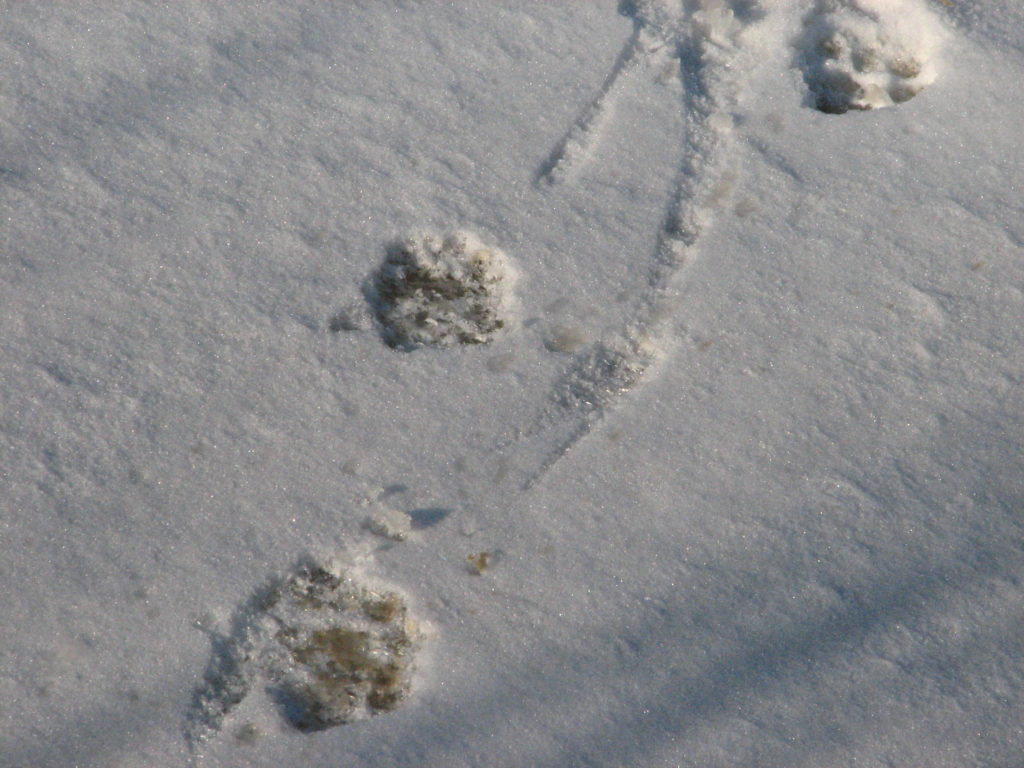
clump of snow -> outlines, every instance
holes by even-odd
[[[270,697],[279,703],[286,719],[302,732],[314,732],[395,709],[409,694],[413,660],[420,639],[417,623],[409,617],[405,601],[394,591],[369,588],[338,568],[314,563],[302,566],[296,572],[257,597],[242,610],[236,636],[225,641],[226,648],[214,661],[199,696],[193,738],[200,740],[223,727],[225,718],[247,696],[256,680],[263,679]]]
[[[742,25],[736,17],[734,10],[722,0],[702,0],[700,7],[694,14],[693,20],[697,28],[711,41],[719,45],[728,44],[743,29]]]
[[[399,510],[384,508],[369,516],[364,522],[365,528],[376,535],[395,541],[403,541],[407,539],[411,531],[411,519],[409,515]]]
[[[374,281],[372,298],[386,343],[395,348],[412,349],[426,345],[439,346],[488,343],[507,324],[515,275],[505,255],[499,250],[486,246],[470,233],[460,232],[442,238],[431,236],[405,239],[392,245]]]
[[[812,95],[815,109],[832,114],[841,114],[851,110],[865,110],[881,108],[908,101],[936,79],[935,55],[944,36],[944,30],[938,18],[919,0],[818,0],[816,7],[804,18],[804,29],[797,43],[800,67]]]

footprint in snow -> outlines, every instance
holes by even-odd
[[[394,710],[409,696],[415,655],[422,639],[417,624],[409,615],[405,600],[395,591],[368,586],[337,567],[311,562],[298,567],[292,574],[256,594],[236,615],[231,635],[215,638],[215,652],[197,695],[186,734],[193,748],[228,726],[234,709],[258,686],[262,686],[288,723],[302,732],[314,732]]]
[[[886,107],[908,101],[935,80],[934,55],[944,35],[941,21],[919,0],[817,0],[814,8],[804,19],[802,33],[797,41],[798,63],[810,92],[810,103],[820,111],[831,114],[842,114],[852,110],[868,110]]]
[[[498,249],[486,247],[472,233],[460,232],[442,238],[431,235],[399,241],[388,248],[385,259],[367,291],[385,342],[393,348],[411,350],[425,346],[450,346],[488,343],[508,324],[513,302],[512,290],[516,275],[507,257]]]

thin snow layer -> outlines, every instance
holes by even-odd
[[[1000,0],[913,5],[951,23],[930,85],[896,108],[828,115],[808,107],[800,46],[818,4],[809,2],[465,3],[11,5],[4,9],[0,204],[5,222],[0,347],[1,695],[0,764],[20,766],[624,766],[1014,765],[1022,751],[1024,418],[1024,217],[1019,132],[1024,109],[1005,84],[1024,81],[1024,60],[1011,33],[1020,11]],[[297,562],[336,562],[359,580],[351,595],[396,594],[427,629],[399,708],[310,733],[296,729],[276,695],[294,679],[281,654],[302,655],[335,623],[252,602],[265,584],[287,583]],[[512,255],[519,270],[517,324],[488,344],[395,351],[377,335],[364,292],[394,239],[409,232],[461,230]],[[235,660],[257,681],[239,701],[203,693],[218,659]],[[231,701],[230,712],[190,743],[207,701]],[[275,646],[275,621],[300,624],[303,642]],[[342,612],[345,631],[371,632],[373,617]]]

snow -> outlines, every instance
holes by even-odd
[[[910,100],[936,79],[934,60],[945,36],[939,22],[920,0],[876,2],[868,0],[820,0],[805,19],[805,31],[799,40],[800,61],[815,107],[825,112],[840,114],[850,109],[869,109],[885,107]]]
[[[629,766],[1014,765],[1024,745],[1019,716],[1024,694],[1021,502],[1024,497],[1024,215],[1023,108],[1013,85],[1024,81],[1024,10],[1007,0],[729,0],[498,4],[463,2],[6,4],[0,40],[0,205],[5,223],[0,346],[0,579],[5,586],[0,637],[0,766]],[[376,633],[373,617],[346,603],[342,630],[318,613],[260,603],[269,585],[296,584],[318,563],[370,600],[394,595],[412,636],[396,705],[301,730],[280,689],[340,674],[360,697],[366,685],[309,650],[277,627],[287,618],[314,644],[326,632]],[[372,286],[394,243],[407,240],[458,277],[467,267],[425,235],[454,232],[513,272],[492,307],[509,322],[469,343],[392,346]],[[840,115],[815,110],[817,84],[848,74],[856,107]],[[393,652],[343,637],[363,668]],[[228,660],[244,671],[240,700],[215,674]],[[880,51],[881,70],[866,66],[856,47]],[[901,78],[914,83],[913,99],[892,97]],[[922,68],[916,75],[897,63],[910,50]],[[819,44],[828,36],[845,46],[835,59]]]

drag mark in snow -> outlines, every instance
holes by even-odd
[[[625,76],[631,72],[654,50],[644,28],[638,24],[629,40],[620,52],[616,61],[597,94],[584,109],[561,141],[557,144],[538,174],[538,180],[552,184],[564,182],[590,158],[622,89]]]
[[[935,80],[934,54],[944,35],[941,23],[920,0],[819,0],[803,21],[803,33],[797,41],[798,63],[810,92],[811,104],[820,111],[831,114],[842,114],[852,110],[867,110],[881,108],[908,101]]]
[[[589,434],[608,408],[622,395],[636,385],[657,359],[658,350],[641,340],[629,338],[613,342],[597,342],[581,353],[557,386],[549,402],[529,429],[502,447],[504,474],[514,474],[521,489],[528,490],[579,442]]]
[[[640,0],[621,2],[619,11],[634,20],[634,29],[600,91],[553,152],[539,177],[551,183],[567,181],[589,156],[606,126],[611,108],[630,80],[626,76],[643,63],[653,65],[644,68],[662,72],[665,63],[677,65],[684,90],[682,102],[685,152],[675,182],[643,295],[637,297],[636,313],[618,333],[578,355],[534,425],[503,448],[513,466],[517,455],[524,457],[519,467],[521,485],[528,489],[588,433],[620,396],[637,385],[664,354],[658,341],[658,304],[690,255],[715,206],[720,185],[722,148],[734,124],[730,112],[742,82],[736,73],[744,31],[763,16],[758,0]]]

